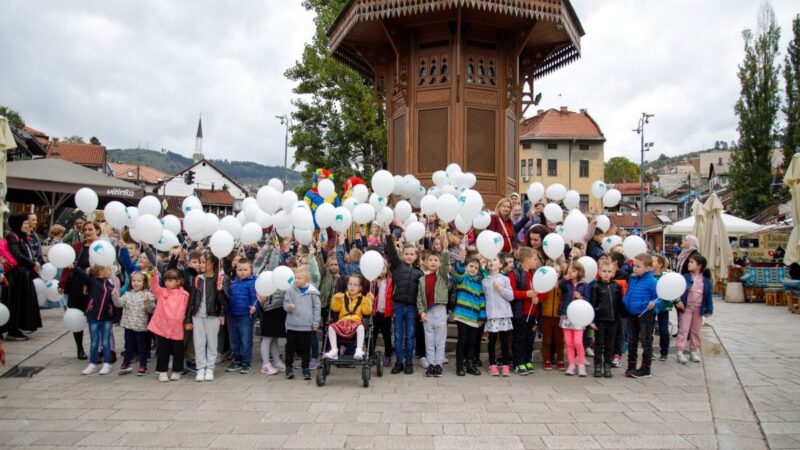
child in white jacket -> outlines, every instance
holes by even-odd
[[[511,360],[509,351],[510,333],[513,329],[512,320],[513,314],[510,302],[513,300],[513,291],[508,277],[500,272],[504,263],[496,257],[488,262],[489,275],[482,279],[483,290],[486,298],[487,323],[485,328],[489,335],[488,348],[490,364],[488,371],[491,376],[497,376],[510,377],[510,365]],[[496,344],[499,337],[501,347],[502,359],[498,360],[495,352]]]

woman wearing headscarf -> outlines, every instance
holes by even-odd
[[[689,258],[692,254],[699,253],[699,242],[695,236],[691,235],[686,235],[681,242],[681,251],[678,256],[676,270],[682,275],[689,273],[688,268]]]
[[[9,321],[0,331],[8,333],[6,340],[25,340],[29,339],[20,330],[33,331],[42,326],[36,291],[33,280],[39,271],[39,265],[35,260],[34,254],[28,243],[28,234],[30,230],[26,214],[18,214],[8,217],[10,231],[6,237],[9,251],[16,261],[17,265],[6,274],[8,282],[2,293],[2,303],[6,305],[10,313]]]

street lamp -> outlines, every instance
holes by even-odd
[[[291,125],[291,119],[285,114],[281,115],[275,115],[276,118],[280,119],[282,125],[286,125],[285,134],[285,138],[284,161],[284,166],[283,183],[285,188],[287,181],[287,174],[288,152],[288,131]]]
[[[653,141],[645,144],[644,139],[644,126],[649,123],[649,118],[654,117],[654,114],[650,114],[643,112],[642,116],[639,120],[637,128],[633,130],[635,132],[640,135],[641,141],[641,153],[640,176],[640,214],[642,222],[644,221],[645,205],[644,178],[644,153],[653,147]]]

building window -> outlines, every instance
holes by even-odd
[[[554,177],[557,176],[557,160],[555,159],[548,159],[548,176]]]
[[[521,161],[521,173],[522,175],[526,175],[526,161],[527,160],[523,159]]]
[[[528,159],[528,171],[527,175],[530,176],[532,176],[533,172],[533,159]]]
[[[529,142],[525,142],[522,144],[522,148],[525,149],[530,149],[531,147],[531,143]]]
[[[555,143],[548,143],[547,145],[547,149],[550,150],[556,150],[558,147],[559,146]]]
[[[580,144],[579,147],[580,150],[589,150],[589,145],[587,144]]]
[[[589,161],[587,160],[580,160],[579,172],[579,176],[582,178],[588,178],[589,176]]]
[[[542,159],[537,159],[536,162],[536,175],[538,176],[542,176]]]

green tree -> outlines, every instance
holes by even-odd
[[[793,38],[788,45],[783,75],[784,73],[786,102],[783,111],[786,116],[786,125],[783,135],[784,167],[788,167],[794,153],[800,146],[800,15],[796,15],[792,23]]]
[[[24,128],[25,124],[24,120],[18,112],[12,109],[5,106],[0,105],[0,116],[4,116],[7,118],[10,125],[18,129]]]
[[[300,61],[284,73],[286,77],[298,83],[293,92],[299,96],[291,102],[297,109],[292,113],[291,144],[295,149],[295,166],[303,162],[306,168],[303,174],[304,188],[308,188],[314,169],[325,168],[333,171],[337,187],[349,175],[357,175],[368,180],[374,171],[380,169],[385,163],[387,131],[381,107],[375,97],[374,89],[365,83],[361,76],[332,57],[326,32],[346,2],[345,0],[304,0],[303,7],[316,13],[315,21],[316,31],[310,44],[306,44]]]
[[[759,13],[757,34],[754,36],[751,30],[743,30],[745,57],[737,72],[741,85],[740,98],[736,103],[734,109],[739,119],[738,129],[739,133],[738,148],[733,152],[730,173],[730,187],[734,194],[732,206],[735,212],[744,216],[750,216],[770,203],[770,186],[772,182],[771,163],[771,154],[776,141],[776,121],[780,103],[778,88],[778,75],[780,68],[776,61],[780,34],[780,30],[775,21],[774,10],[766,3],[761,6]]]
[[[639,166],[628,159],[624,157],[614,157],[605,163],[605,183],[610,183],[639,182]]]
[[[86,143],[82,137],[75,135],[71,135],[73,136],[64,137],[61,142],[79,144],[84,144]]]

